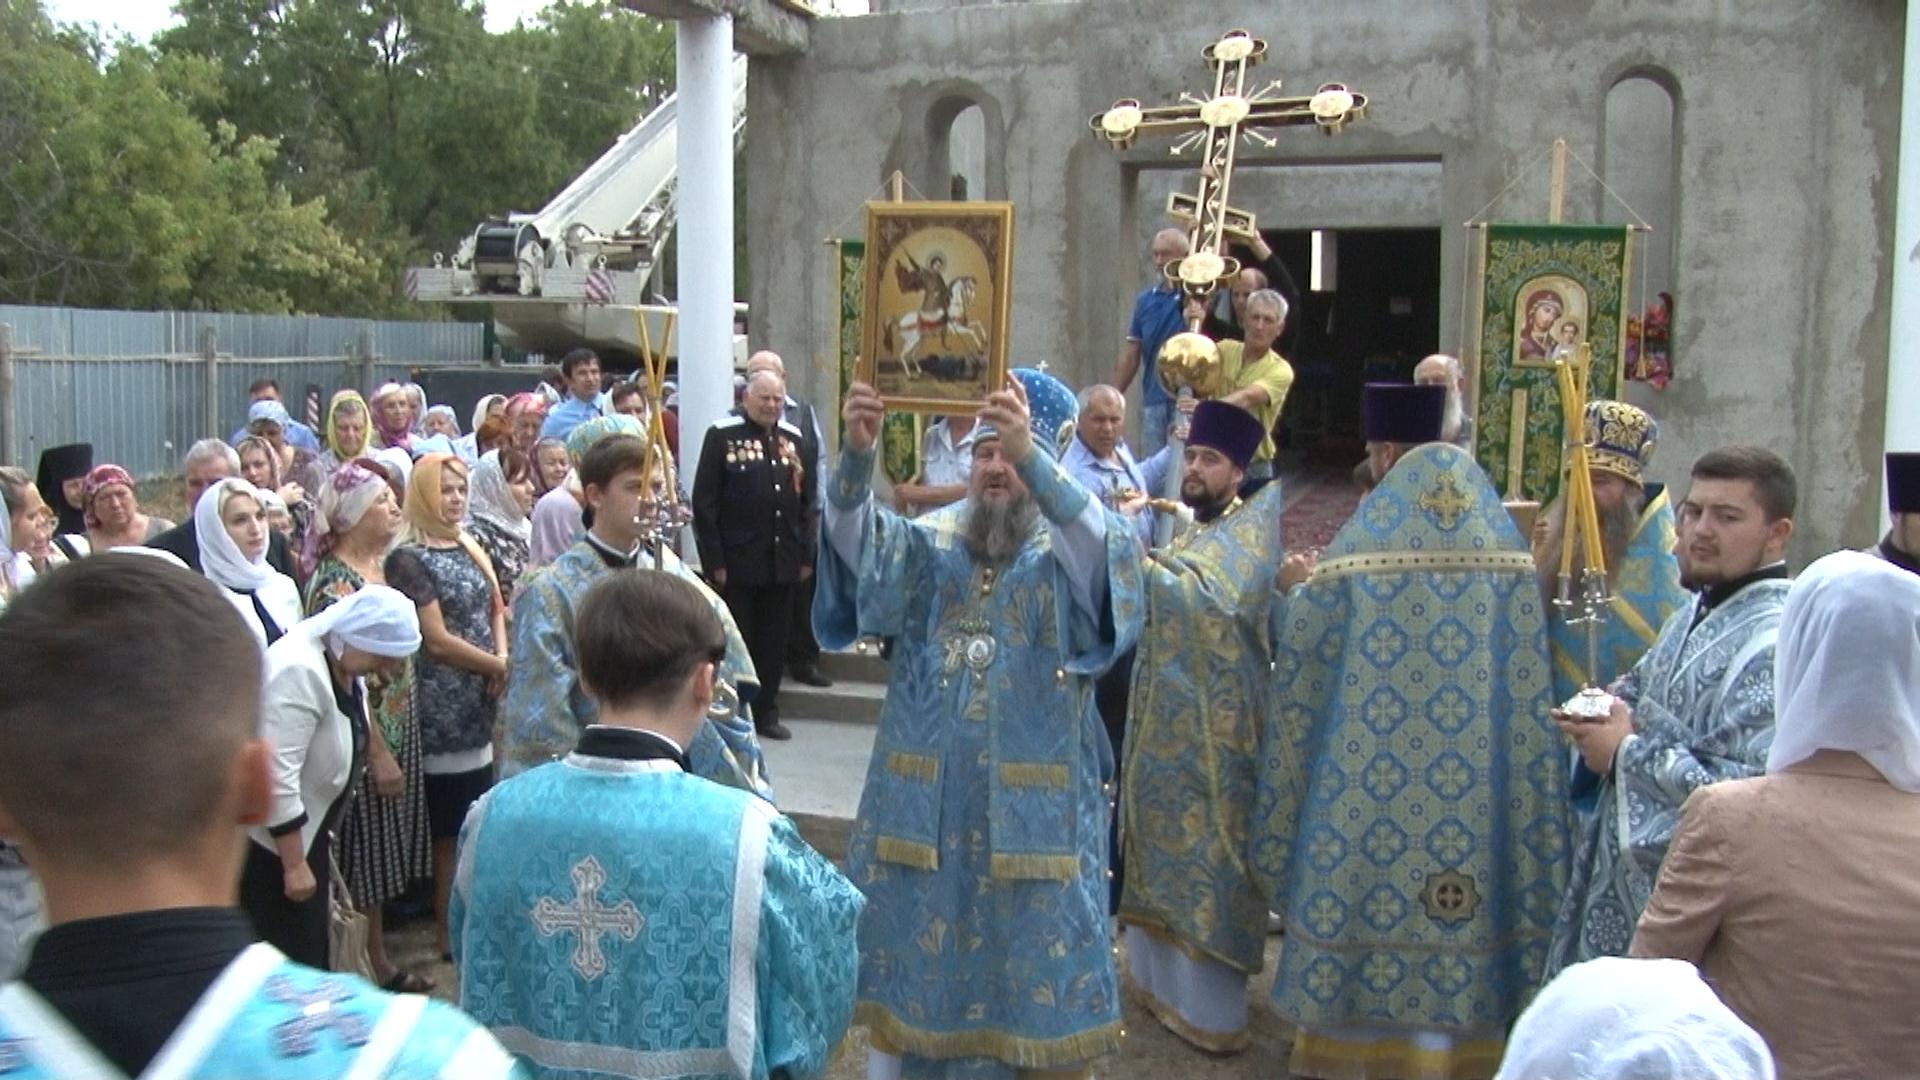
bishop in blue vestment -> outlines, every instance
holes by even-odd
[[[1018,1070],[1074,1070],[1119,1046],[1120,1007],[1107,915],[1107,830],[1113,757],[1091,695],[1094,680],[1136,637],[1140,623],[1139,545],[1129,524],[1082,489],[1052,460],[1062,426],[1075,413],[1072,393],[1045,373],[1021,370],[1023,393],[997,392],[982,411],[967,500],[910,522],[874,504],[869,487],[882,404],[870,387],[855,385],[845,407],[847,441],[831,481],[814,616],[821,644],[837,649],[870,635],[888,641],[891,678],[849,852],[848,871],[869,901],[860,926],[861,970],[856,1022],[869,1026],[875,1053],[869,1076],[1012,1077]]]
[[[579,606],[576,631],[582,673],[603,722],[588,727],[572,754],[502,782],[474,807],[463,832],[450,920],[464,1007],[547,1080],[612,1076],[644,1080],[714,1077],[799,1080],[822,1072],[851,1018],[857,965],[856,926],[863,901],[858,892],[763,799],[687,773],[682,745],[706,722],[718,663],[726,649],[722,627],[704,594],[676,575],[641,571],[604,577]]]
[[[1543,605],[1530,552],[1482,470],[1459,448],[1440,442],[1444,387],[1368,385],[1364,411],[1376,485],[1277,613],[1273,707],[1265,737],[1252,860],[1286,926],[1272,1000],[1279,1016],[1298,1027],[1289,1070],[1307,1077],[1490,1077],[1498,1065],[1504,1034],[1534,989],[1566,878],[1569,833],[1565,752],[1547,715],[1552,704]]]

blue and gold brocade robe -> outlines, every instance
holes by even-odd
[[[607,1075],[766,1078],[770,1075],[813,1076],[824,1070],[851,1018],[857,969],[856,928],[862,900],[851,884],[763,799],[684,773],[675,762],[604,758],[575,753],[502,782],[476,803],[463,828],[448,923],[464,1009],[533,1066],[538,1080],[584,1080]]]
[[[1134,642],[1140,623],[1139,549],[1132,527],[1096,502],[1043,453],[1032,453],[1018,470],[1044,515],[1020,553],[990,578],[964,545],[965,501],[911,522],[870,503],[871,453],[844,451],[830,488],[829,538],[821,547],[814,619],[822,646],[839,649],[866,635],[891,639],[889,684],[848,855],[849,874],[869,899],[860,930],[861,972],[856,1022],[870,1026],[876,1045],[918,1059],[986,1058],[1015,1068],[1063,1068],[1085,1062],[1118,1046],[1119,1002],[1107,915],[1107,830],[1112,753],[1092,699],[1093,679]],[[1075,600],[1076,584],[1054,546],[1054,530],[1100,514],[1102,558],[1079,585],[1096,609]],[[859,565],[849,565],[832,535],[841,515],[859,515]]]
[[[1764,774],[1774,732],[1775,700],[1774,658],[1779,625],[1790,583],[1785,578],[1754,581],[1696,621],[1702,601],[1697,597],[1668,618],[1652,649],[1609,689],[1632,707],[1635,732],[1618,747],[1610,776],[1600,780],[1580,766],[1581,777],[1598,782],[1596,811],[1585,819],[1568,889],[1555,928],[1547,977],[1569,965],[1602,956],[1625,954],[1650,895],[1687,797],[1699,786]]]
[[[1619,567],[1612,569],[1611,595],[1599,641],[1600,671],[1587,673],[1587,626],[1570,624],[1558,609],[1548,608],[1555,702],[1564,702],[1584,688],[1590,676],[1593,685],[1603,688],[1628,671],[1650,648],[1668,617],[1687,602],[1690,594],[1681,586],[1677,559],[1673,552],[1676,536],[1669,492],[1663,489],[1652,496],[1641,515]]]
[[[1262,777],[1252,853],[1255,871],[1286,927],[1272,998],[1277,1014],[1303,1028],[1449,1032],[1471,1040],[1499,1039],[1534,991],[1567,874],[1569,830],[1564,740],[1549,718],[1551,689],[1543,602],[1531,554],[1481,469],[1456,446],[1428,443],[1402,456],[1329,544],[1311,577],[1276,607],[1273,706],[1262,746]]]
[[[573,640],[574,613],[593,583],[615,572],[584,538],[546,567],[530,573],[513,605],[511,662],[501,717],[503,747],[500,775],[508,777],[568,754],[597,715],[597,708],[582,688]],[[763,755],[745,703],[759,687],[749,652],[727,605],[672,552],[666,551],[661,568],[693,583],[704,595],[723,625],[728,645],[720,676],[737,689],[743,702],[738,713],[725,719],[710,716],[686,751],[690,772],[773,799]],[[641,554],[642,568],[650,568],[647,554]]]
[[[1119,913],[1121,921],[1168,934],[1182,948],[1249,974],[1261,970],[1269,909],[1247,866],[1249,829],[1257,788],[1259,742],[1266,720],[1272,657],[1269,621],[1280,551],[1281,484],[1273,481],[1217,520],[1194,528],[1148,558],[1143,567],[1146,606],[1129,707],[1121,799],[1122,844],[1127,871]]]

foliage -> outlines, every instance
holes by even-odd
[[[0,299],[105,306],[375,314],[400,308],[397,284],[403,266],[454,246],[484,218],[542,205],[672,87],[672,28],[616,7],[611,0],[561,0],[531,23],[489,34],[477,0],[178,0],[179,23],[146,47],[51,24],[36,0],[0,2]]]

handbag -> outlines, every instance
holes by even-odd
[[[368,953],[370,934],[369,920],[354,905],[334,852],[334,844],[329,843],[329,969],[337,973],[349,973],[373,981],[374,975]]]

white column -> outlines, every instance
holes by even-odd
[[[1906,25],[1900,128],[1889,354],[1886,392],[1884,449],[1890,451],[1920,451],[1920,267],[1914,260],[1920,253],[1920,16],[1910,10]],[[1890,523],[1886,509],[1883,462],[1876,460],[1870,464],[1879,480],[1881,525],[1883,533]]]
[[[734,279],[732,88],[733,28],[731,16],[681,18],[676,24],[678,221],[677,227],[679,411],[682,486],[689,494],[706,431],[732,408],[733,283]]]

